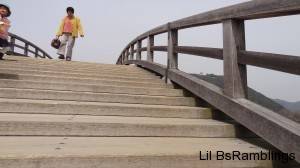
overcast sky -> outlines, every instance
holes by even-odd
[[[57,58],[56,50],[50,47],[50,42],[55,36],[62,18],[66,15],[65,8],[71,6],[75,8],[75,16],[80,18],[85,34],[85,38],[77,38],[73,54],[73,60],[78,61],[97,62],[114,64],[123,48],[132,40],[141,34],[151,29],[166,23],[172,21],[211,10],[239,3],[246,2],[246,0],[150,0],[82,0],[3,0],[0,2],[8,4],[11,8],[12,14],[10,18],[12,26],[10,32],[18,35],[34,43],[44,50],[54,58]],[[246,22],[246,48],[250,51],[256,51],[286,54],[300,56],[300,46],[299,42],[300,36],[300,15],[295,16],[249,21]],[[254,89],[260,92],[271,98],[276,98],[291,101],[300,101],[300,78],[299,76],[248,66],[248,85]],[[222,29],[221,25],[208,26],[181,30],[179,32],[179,45],[185,45],[207,47],[215,47],[222,48]],[[185,72],[194,73],[211,73],[223,75],[223,66],[222,61],[185,55],[179,55],[179,68]],[[167,45],[167,35],[163,34],[155,37],[155,45]],[[155,62],[166,64],[166,53],[156,52]],[[143,42],[144,47],[147,42]]]

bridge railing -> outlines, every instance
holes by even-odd
[[[255,66],[274,70],[293,74],[300,75],[300,57],[288,55],[246,51],[245,30],[245,20],[249,20],[300,14],[300,0],[253,0],[247,2],[203,13],[168,23],[153,29],[137,37],[128,44],[121,53],[116,63],[119,64],[136,64],[159,74],[180,85],[227,114],[284,152],[296,154],[296,160],[300,163],[300,125],[252,102],[246,99],[248,95],[247,78],[247,65]],[[212,86],[201,80],[178,70],[178,53],[187,54],[223,60],[224,70],[224,89]],[[209,48],[190,46],[178,46],[178,31],[183,29],[208,25],[222,24],[223,28],[223,48]],[[166,66],[158,64],[153,62],[154,55],[154,51],[163,51],[168,53],[168,60]],[[168,33],[168,46],[154,46],[154,36],[163,33]],[[141,60],[141,51],[147,51],[147,60]],[[142,40],[147,40],[147,47],[142,47]]]
[[[16,35],[12,33],[9,33],[10,40],[11,46],[11,54],[27,56],[31,53],[37,58],[47,58],[52,59],[52,57],[43,50],[37,46],[23,38]],[[16,48],[23,50],[23,53],[16,52]],[[25,45],[23,46],[22,46],[16,43],[18,41],[19,41]],[[32,48],[33,48],[33,50],[29,49]]]

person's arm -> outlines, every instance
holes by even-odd
[[[64,23],[65,18],[64,18],[61,23],[58,31],[56,35],[56,38],[58,38],[62,35]]]
[[[81,23],[80,24],[80,19],[77,19],[78,24],[77,22],[78,26],[78,28],[80,36],[83,37],[84,37],[84,35]]]

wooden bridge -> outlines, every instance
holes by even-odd
[[[300,167],[300,124],[290,120],[247,99],[247,65],[255,66],[293,74],[300,75],[300,57],[295,56],[247,51],[245,39],[245,20],[300,14],[300,0],[254,0],[249,2],[227,7],[192,16],[163,25],[146,32],[130,42],[121,53],[115,65],[78,62],[67,62],[52,60],[5,56],[5,60],[0,63],[0,167],[31,167],[179,167]],[[224,61],[224,89],[218,87],[178,70],[178,53],[218,59]],[[178,32],[183,29],[222,23],[223,27],[223,48],[207,48],[195,46],[178,46]],[[26,55],[30,52],[37,58],[52,58],[41,49],[16,35],[10,34],[12,45],[25,51],[19,55]],[[169,57],[166,66],[154,62],[154,51],[165,51]],[[154,36],[168,32],[168,46],[155,46]],[[14,43],[16,38],[25,43],[24,47]],[[147,59],[142,61],[141,52],[147,52]],[[147,40],[147,46],[142,46],[142,40]],[[221,155],[222,152],[227,153],[226,157]],[[241,158],[238,153],[248,157]],[[122,66],[132,64],[138,66]],[[35,51],[29,49],[31,45]]]

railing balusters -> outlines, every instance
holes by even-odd
[[[34,54],[35,58],[41,57],[42,58],[46,58],[52,59],[52,57],[44,51],[35,45],[28,41],[14,34],[10,33],[9,34],[10,38],[11,50],[12,54],[15,54],[28,56],[29,52]],[[15,47],[19,48],[23,50],[23,54],[19,53],[15,53]],[[18,40],[24,43],[25,43],[25,45],[24,47],[16,44],[16,40]],[[30,50],[29,51],[29,47],[31,47],[35,49],[34,51]],[[38,54],[40,53],[39,52],[43,54],[43,56]]]

